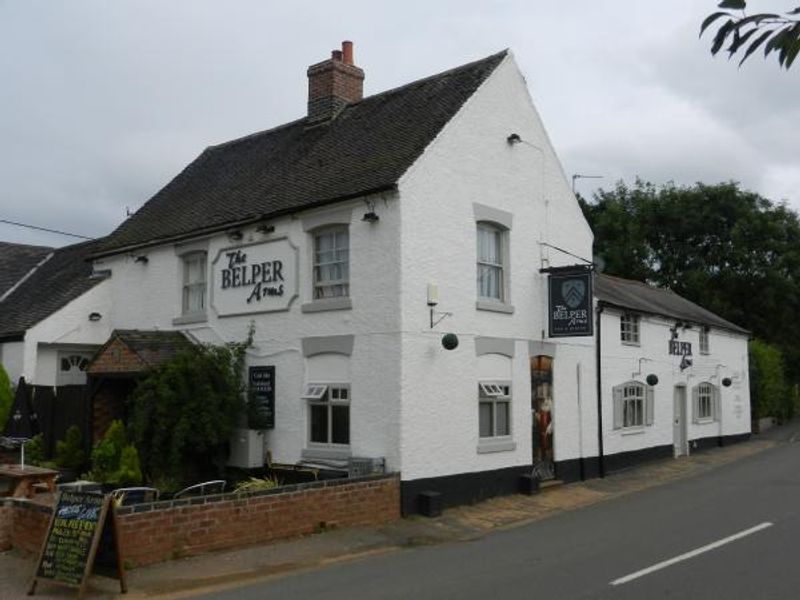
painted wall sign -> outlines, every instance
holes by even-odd
[[[298,293],[298,251],[286,237],[272,241],[223,249],[219,251],[212,264],[211,304],[219,316],[225,316],[288,310]]]
[[[249,397],[248,424],[251,429],[274,429],[275,425],[275,366],[255,366],[249,368],[248,374],[249,388],[250,392]]]
[[[590,270],[573,268],[569,270],[552,270],[549,274],[548,280],[549,300],[549,337],[560,337],[593,336],[593,305],[592,274]]]

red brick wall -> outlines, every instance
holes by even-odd
[[[0,552],[8,550],[12,547],[12,535],[13,519],[12,508],[3,504],[0,504]]]
[[[14,503],[10,509],[13,521],[11,528],[11,545],[25,553],[38,555],[41,549],[50,520],[52,512],[48,507],[23,501]]]
[[[125,558],[137,565],[150,564],[181,556],[189,556],[216,550],[246,546],[307,534],[326,528],[380,524],[400,518],[399,480],[396,476],[362,481],[339,480],[332,482],[287,487],[287,491],[238,498],[233,494],[206,497],[205,504],[177,506],[149,512],[120,515],[121,535]]]
[[[115,339],[103,349],[101,353],[92,363],[87,370],[90,375],[116,373],[137,373],[146,369],[147,365],[124,343],[120,339]]]
[[[141,512],[133,512],[134,506],[118,509],[122,550],[125,560],[139,566],[216,550],[241,547],[309,534],[322,529],[385,523],[400,518],[400,484],[398,476],[377,476],[356,480],[345,479],[288,486],[248,495],[222,494],[193,499],[166,501],[134,507]],[[26,552],[39,553],[51,515],[48,509],[25,503],[15,503],[12,509],[13,523],[11,530],[12,545]]]

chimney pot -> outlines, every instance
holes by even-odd
[[[310,66],[307,71],[309,84],[308,107],[308,121],[311,125],[324,121],[328,121],[332,119],[349,104],[360,101],[363,95],[363,84],[364,74],[363,70],[353,64],[353,43],[345,40],[342,44],[342,50],[332,50],[330,59]]]
[[[353,41],[342,41],[342,48],[343,62],[350,65],[354,64],[353,59]]]

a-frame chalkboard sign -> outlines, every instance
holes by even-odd
[[[88,577],[94,571],[119,579],[121,592],[126,593],[127,587],[119,541],[118,526],[111,496],[92,493],[62,492],[58,497],[28,594],[33,596],[38,580],[45,580],[61,585],[77,588],[79,598],[83,597]]]

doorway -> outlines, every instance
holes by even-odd
[[[673,426],[674,454],[675,457],[683,456],[689,454],[686,416],[687,412],[686,407],[687,394],[685,385],[679,385],[674,388],[674,404],[673,408],[674,422]]]
[[[531,387],[533,474],[538,476],[541,481],[555,478],[554,465],[553,438],[554,429],[553,416],[553,396],[552,392],[553,372],[553,358],[548,356],[541,355],[530,358],[531,381]]]

